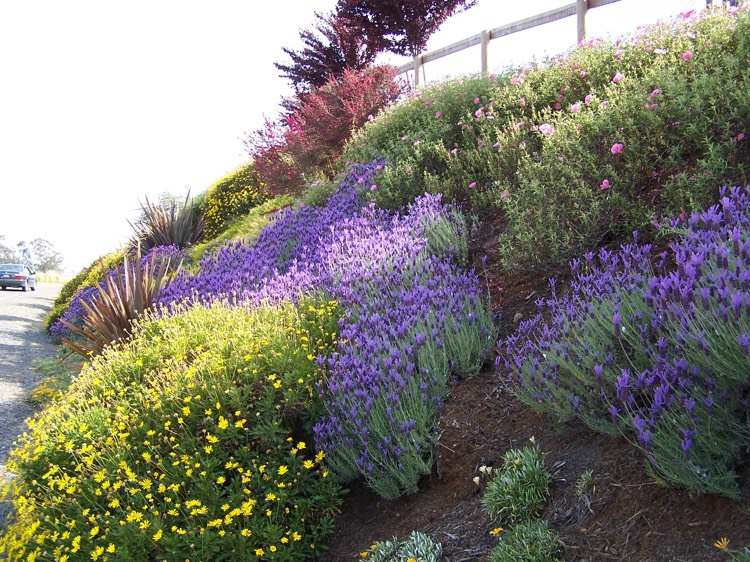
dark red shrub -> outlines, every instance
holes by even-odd
[[[300,97],[298,106],[291,114],[276,122],[267,120],[264,127],[249,137],[246,144],[254,161],[257,172],[271,193],[293,192],[301,187],[305,178],[320,173],[332,176],[335,162],[353,131],[361,126],[404,92],[405,85],[396,80],[397,69],[387,66],[374,66],[359,70],[347,69],[339,76],[333,76],[322,86]]]
[[[266,119],[263,127],[250,135],[245,141],[245,145],[254,163],[256,171],[261,180],[271,194],[277,194],[293,192],[300,188],[303,182],[302,173],[294,161],[293,157],[288,153],[286,135],[287,137],[287,128],[283,121],[278,122]]]
[[[354,130],[360,127],[403,93],[404,87],[396,79],[396,68],[384,66],[375,66],[360,70],[347,69],[340,76],[330,78],[325,85],[304,96],[301,106],[288,119],[287,141],[289,150],[300,167],[306,171],[315,169],[330,174],[334,161],[340,155],[344,145]]]

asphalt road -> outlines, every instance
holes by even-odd
[[[25,428],[25,420],[33,413],[33,409],[26,401],[29,392],[39,381],[42,376],[32,367],[35,359],[54,356],[55,349],[42,329],[42,320],[49,309],[60,288],[60,285],[40,284],[35,292],[23,292],[11,289],[0,291],[0,482],[10,477],[5,468],[6,458],[14,440]],[[5,519],[7,506],[0,500],[0,529]]]

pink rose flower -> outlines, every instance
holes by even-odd
[[[735,138],[737,142],[741,142],[742,141],[746,138],[746,134],[743,132],[741,132],[737,134]]]
[[[600,187],[600,190],[606,190],[610,188],[610,182],[609,180],[605,178],[601,183],[599,187]]]
[[[621,73],[618,71],[613,77],[611,81],[612,83],[617,84],[618,84],[624,80],[625,76]]]
[[[581,102],[575,102],[574,104],[570,105],[569,110],[572,113],[578,113],[580,112],[582,107]]]
[[[604,100],[603,102],[602,100],[601,106],[603,109],[607,109],[609,105],[609,104],[608,100]]]
[[[476,187],[477,186],[477,182],[475,181],[473,181],[468,184],[468,188],[472,189]]]
[[[662,94],[662,90],[658,88],[654,89],[649,95],[650,98],[655,98],[661,95]]]
[[[682,61],[691,62],[694,56],[692,52],[693,51],[686,51],[681,54]]]
[[[480,97],[475,97],[474,99],[474,103],[477,105],[481,104],[481,100]]]
[[[474,116],[478,119],[482,117],[483,111],[481,107],[474,112]]]
[[[370,190],[372,191],[376,191],[378,188],[377,184],[373,184],[370,186]]]
[[[594,94],[587,94],[584,99],[584,103],[587,105],[591,104],[593,102],[594,98]]]
[[[435,113],[435,117],[439,119],[443,117],[443,113],[442,111],[438,111]]]
[[[613,155],[617,155],[622,153],[624,150],[624,144],[622,143],[616,143],[612,145],[610,150]]]

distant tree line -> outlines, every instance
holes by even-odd
[[[18,242],[14,247],[6,242],[5,236],[0,235],[0,263],[20,263],[29,266],[37,271],[44,272],[59,270],[63,262],[63,256],[54,246],[51,242],[42,238],[36,238],[29,242],[23,241]]]

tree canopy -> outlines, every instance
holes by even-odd
[[[373,62],[382,46],[374,35],[364,35],[345,18],[337,15],[324,15],[316,13],[316,23],[313,28],[300,31],[300,37],[304,45],[302,49],[296,51],[288,48],[282,48],[292,61],[287,64],[275,63],[276,68],[282,72],[281,76],[290,80],[298,94],[303,94],[321,86],[332,76],[340,76],[346,68],[357,70],[364,68]]]
[[[442,24],[446,19],[456,13],[473,7],[477,0],[339,0],[336,10],[337,16],[346,20],[354,28],[360,31],[371,42],[377,44],[384,50],[403,55],[415,56],[425,48],[428,39]]]

